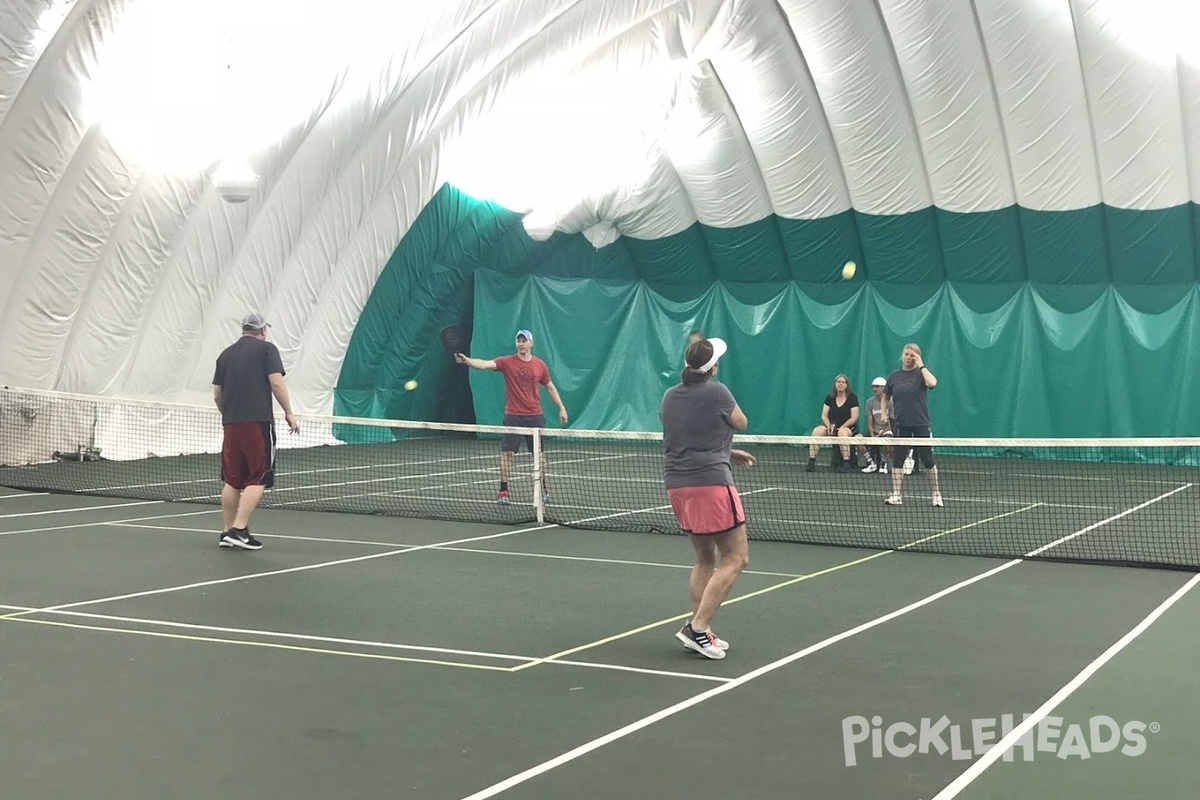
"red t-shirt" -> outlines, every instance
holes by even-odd
[[[547,365],[536,356],[531,356],[529,361],[523,361],[516,354],[493,359],[498,371],[504,376],[506,391],[505,414],[528,416],[542,414],[539,385],[546,385],[551,381]]]

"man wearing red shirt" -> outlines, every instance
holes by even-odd
[[[506,401],[503,426],[545,428],[545,419],[541,406],[539,386],[544,385],[550,397],[558,407],[560,423],[565,426],[568,421],[567,411],[554,384],[544,361],[532,355],[533,338],[530,330],[522,329],[517,332],[515,340],[516,354],[486,360],[468,357],[461,353],[455,353],[455,360],[474,369],[498,371],[504,376]],[[509,504],[508,482],[515,453],[519,451],[522,439],[526,441],[531,452],[533,448],[533,437],[506,433],[502,438],[500,468],[500,489],[497,503]],[[541,460],[543,502],[548,498],[544,447]]]

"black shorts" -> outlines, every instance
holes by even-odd
[[[926,446],[895,445],[893,449],[893,463],[895,467],[901,465],[911,450],[925,468],[933,468],[935,464],[932,447]],[[894,436],[897,440],[907,438],[931,438],[931,429],[927,426],[904,426],[893,426]]]
[[[545,418],[544,414],[532,415],[514,415],[504,414],[502,424],[507,427],[518,427],[545,428]],[[523,440],[527,443],[529,450],[532,454],[534,445],[532,435],[524,436],[518,434],[506,433],[502,437],[501,448],[502,452],[519,452]]]

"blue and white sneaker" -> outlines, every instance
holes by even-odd
[[[711,629],[707,632],[713,644],[719,649],[725,651],[727,651],[731,648],[728,642],[720,638]]]
[[[717,660],[725,658],[726,650],[719,647],[715,635],[710,631],[695,631],[689,622],[676,634],[676,638],[683,643],[685,647],[701,654],[710,659]],[[729,644],[725,643],[727,648]]]

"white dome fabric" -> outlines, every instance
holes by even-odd
[[[207,403],[213,360],[250,308],[271,320],[299,410],[328,412],[347,345],[377,277],[421,210],[444,183],[524,213],[534,235],[581,232],[599,247],[623,237],[659,240],[697,223],[728,230],[764,219],[817,220],[842,214],[905,215],[931,208],[963,214],[1004,210],[1073,211],[1099,206],[1134,211],[1173,209],[1200,200],[1200,11],[1196,3],[1165,0],[999,0],[978,4],[931,0],[700,0],[397,3],[313,0],[280,5],[186,0],[45,0],[9,4],[0,24],[0,327],[0,384]],[[262,177],[247,203],[226,204],[211,183],[217,168],[243,157]]]

